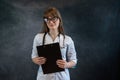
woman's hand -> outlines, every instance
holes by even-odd
[[[46,58],[42,57],[35,57],[37,58],[33,58],[32,61],[36,64],[40,65],[45,64],[46,60]]]
[[[58,66],[58,67],[63,68],[67,68],[67,61],[65,60],[57,60],[56,63]]]
[[[56,63],[58,66],[58,67],[63,68],[71,68],[77,64],[73,61],[66,62],[68,61],[65,60],[57,60]]]

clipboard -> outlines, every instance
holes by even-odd
[[[42,67],[43,73],[46,74],[58,72],[63,71],[65,70],[63,68],[59,68],[56,63],[56,62],[58,59],[62,59],[60,48],[58,41],[57,43],[54,43],[45,45],[37,46],[38,56],[41,57],[45,57],[47,59],[45,64],[41,65]]]

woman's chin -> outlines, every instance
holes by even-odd
[[[50,27],[51,30],[57,29],[54,27]]]

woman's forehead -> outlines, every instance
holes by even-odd
[[[54,18],[52,16],[48,16],[47,18]]]
[[[44,17],[50,18],[57,17],[57,15],[47,15]]]
[[[56,16],[49,16],[46,18],[54,18],[58,16]]]
[[[58,14],[54,12],[48,12],[50,13],[46,13],[45,16],[46,17],[58,17]]]

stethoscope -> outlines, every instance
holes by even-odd
[[[45,45],[45,37],[47,33],[48,32],[45,32],[43,38],[42,45]],[[60,46],[61,50],[63,48],[65,48],[65,39],[64,37],[62,46]],[[60,43],[60,34],[58,34],[59,40],[59,45]]]

